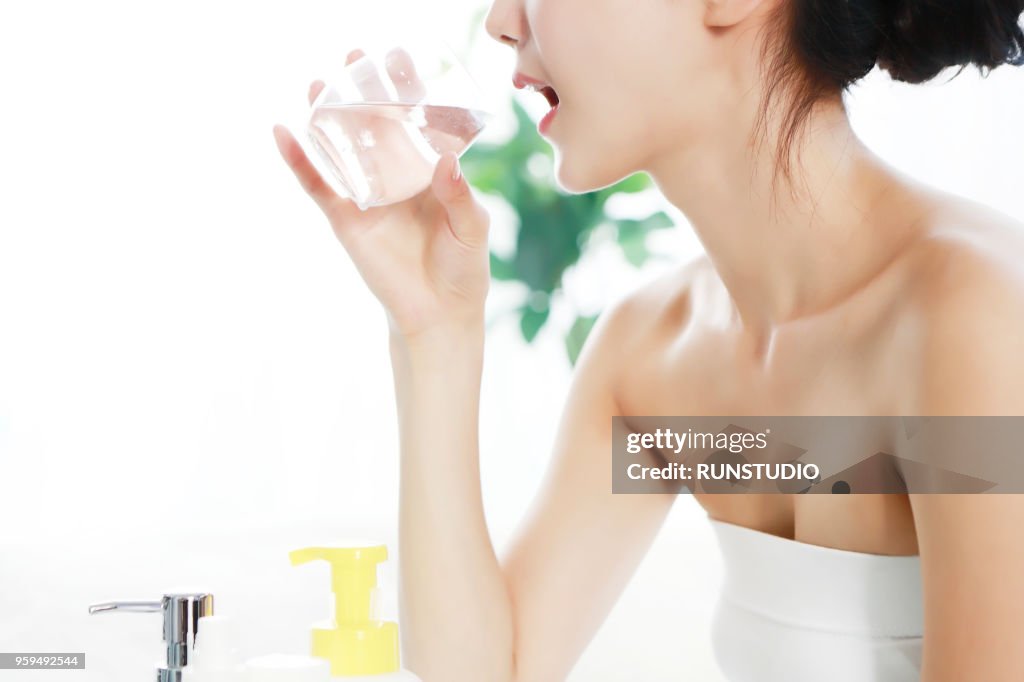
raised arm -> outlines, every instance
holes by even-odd
[[[613,397],[613,374],[620,358],[628,357],[629,303],[623,302],[602,314],[579,358],[546,477],[503,560],[496,555],[485,523],[479,480],[477,433],[482,337],[480,325],[424,342],[393,338],[392,345],[402,444],[400,533],[401,607],[407,666],[429,682],[544,682],[564,679],[618,598],[651,543],[675,499],[672,495],[612,495],[611,490],[611,416],[621,413]]]
[[[612,438],[611,416],[624,414],[614,399],[613,384],[616,369],[628,371],[621,363],[634,356],[627,338],[639,323],[630,310],[633,303],[628,300],[603,313],[581,355],[561,419],[549,468],[542,486],[503,561],[515,614],[516,630],[517,682],[537,682],[564,679],[609,613],[648,550],[677,497],[672,494],[612,494],[611,463]],[[647,451],[637,456],[638,463],[653,466],[658,461]]]
[[[362,211],[328,187],[288,131],[279,127],[274,130],[280,153],[310,197],[317,202],[369,287],[387,311],[401,443],[400,506],[400,603],[406,666],[429,682],[534,682],[563,679],[617,598],[659,528],[674,498],[669,495],[611,495],[611,417],[619,412],[612,395],[617,359],[629,356],[627,341],[636,320],[625,301],[603,314],[582,353],[562,420],[548,475],[504,562],[499,560],[487,528],[481,497],[478,443],[479,392],[483,355],[483,309],[489,285],[487,234],[489,220],[449,152],[436,165],[430,188],[403,203]],[[378,152],[398,160],[408,153],[403,130],[381,120],[374,135],[388,143]],[[314,82],[308,97],[315,98],[323,84]],[[397,85],[403,82],[399,72],[390,74]]]

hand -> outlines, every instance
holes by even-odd
[[[285,126],[273,127],[279,151],[309,196],[318,204],[370,289],[386,309],[392,331],[410,339],[439,328],[459,326],[481,320],[490,279],[487,237],[490,218],[459,171],[457,155],[446,151],[434,168],[430,186],[406,201],[361,211],[352,200],[338,195],[322,178]],[[377,118],[373,124],[377,138],[391,140],[395,154],[402,154],[404,133],[397,122]],[[421,87],[415,74],[400,68],[400,60],[388,59],[387,70],[396,87],[409,88]],[[310,86],[309,97],[311,104],[325,85],[317,80]],[[358,49],[347,56],[349,64],[363,55]],[[364,86],[384,88],[380,82]]]

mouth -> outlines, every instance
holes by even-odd
[[[540,93],[544,96],[552,108],[556,107],[559,103],[559,98],[557,93],[554,88],[544,82],[521,73],[516,73],[513,80],[513,84],[516,89],[525,89]]]
[[[538,86],[529,86],[527,88],[543,95],[547,100],[550,106],[555,108],[559,103],[559,99],[555,90],[550,86],[536,87]]]

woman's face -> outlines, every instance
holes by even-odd
[[[705,23],[705,0],[494,0],[485,24],[492,37],[515,48],[517,55],[516,71],[550,85],[558,96],[558,110],[545,134],[555,149],[557,181],[568,191],[583,192],[607,186],[639,170],[646,170],[663,156],[685,151],[700,133],[709,133],[729,101],[728,79],[722,77],[728,61],[723,53],[725,41],[717,40]]]

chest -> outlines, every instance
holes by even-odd
[[[700,330],[651,344],[650,351],[630,360],[630,369],[617,384],[618,401],[627,415],[870,415],[901,414],[916,371],[895,333],[885,337],[890,343],[871,343],[833,331],[779,338],[766,356],[757,359],[744,355],[741,344],[726,334]],[[694,498],[711,517],[812,544],[879,554],[915,554],[917,549],[912,512],[906,495],[694,494]]]

